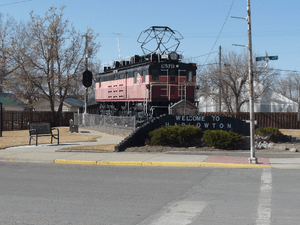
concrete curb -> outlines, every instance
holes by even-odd
[[[126,166],[154,166],[175,167],[218,167],[239,168],[272,168],[272,166],[270,165],[250,164],[246,164],[224,163],[219,163],[197,162],[157,162],[135,161],[93,161],[77,160],[55,159],[54,159],[53,163],[56,164],[63,164],[96,165],[105,165]]]

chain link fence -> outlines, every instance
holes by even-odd
[[[136,122],[135,117],[129,117],[111,116],[107,116],[94,114],[90,114],[74,113],[74,125],[82,126],[95,130],[115,135],[119,135],[126,136],[130,135],[136,128]]]

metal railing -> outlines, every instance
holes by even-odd
[[[95,114],[88,114],[74,113],[74,125],[82,126],[87,127],[91,129],[115,135],[119,135],[126,136],[131,134],[136,128],[136,122],[135,117],[110,116],[99,115]]]

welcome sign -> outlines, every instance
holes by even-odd
[[[233,117],[213,116],[205,116],[183,115],[166,115],[161,117],[159,121],[160,125],[161,126],[180,125],[178,124],[185,125],[191,125],[196,126],[202,129],[202,131],[209,130],[219,130],[230,131],[230,130],[236,133],[246,136],[250,136],[250,124],[246,122],[239,119]]]
[[[246,136],[250,136],[250,124],[243,121],[239,119],[233,117],[211,116],[206,116],[184,115],[164,115],[150,121],[134,131],[134,132],[127,137],[116,146],[115,147],[115,151],[124,151],[127,147],[140,146],[144,145],[145,136],[151,131],[159,128],[164,126],[179,125],[179,124],[184,125],[191,125],[199,127],[204,131],[207,130],[217,130],[232,131],[241,135]]]

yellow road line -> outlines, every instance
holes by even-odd
[[[78,160],[74,160],[58,159],[54,159],[54,163],[59,164],[77,164],[92,165],[96,165],[97,163],[97,161],[92,161]]]
[[[271,168],[271,165],[255,164],[245,164],[225,163],[221,163],[193,162],[156,162],[134,161],[94,161],[76,160],[56,159],[55,158],[54,163],[59,164],[75,164],[96,165],[107,165],[128,166],[156,166],[177,167],[220,167],[241,168]]]

